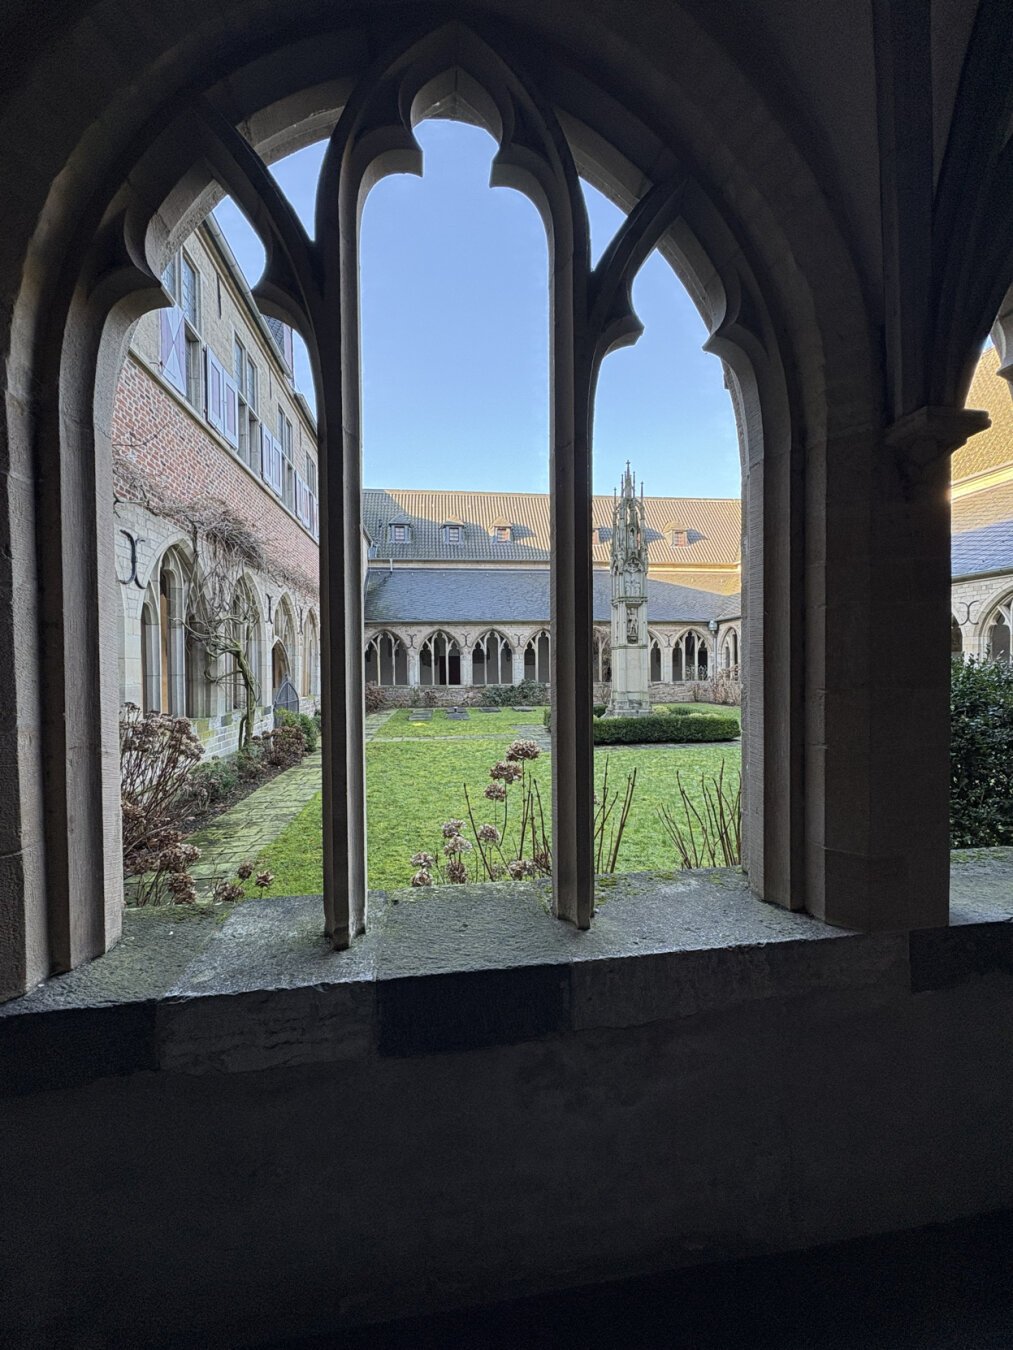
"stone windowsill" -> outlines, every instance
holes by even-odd
[[[592,930],[585,934],[549,916],[545,885],[510,883],[372,896],[369,932],[346,953],[331,951],[323,935],[320,897],[252,900],[237,907],[225,920],[160,910],[126,912],[123,940],[108,956],[0,1007],[0,1094],[39,1091],[133,1072],[228,1073],[390,1056],[453,1052],[603,1027],[621,1028],[710,1013],[758,1001],[865,988],[915,995],[1013,969],[1013,849],[954,854],[950,928],[868,936],[831,928],[809,917],[757,902],[739,872],[625,875],[604,887]]]

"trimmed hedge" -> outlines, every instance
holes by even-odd
[[[736,718],[713,715],[686,716],[653,714],[645,717],[635,717],[596,719],[593,725],[594,743],[609,745],[659,743],[679,743],[729,741],[738,738],[741,729]]]

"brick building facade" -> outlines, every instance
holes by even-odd
[[[138,322],[118,381],[111,432],[115,455],[117,575],[121,599],[120,680],[122,702],[191,717],[209,756],[236,750],[244,698],[237,676],[222,659],[209,659],[191,629],[202,563],[193,546],[209,510],[218,512],[256,540],[257,565],[238,558],[230,566],[248,630],[247,655],[256,677],[255,735],[271,726],[273,704],[287,679],[296,690],[302,709],[315,710],[319,695],[317,440],[312,414],[294,385],[291,331],[262,317],[213,218],[209,217],[171,261],[162,282],[177,303]]]

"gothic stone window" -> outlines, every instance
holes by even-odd
[[[386,686],[408,685],[409,681],[406,649],[400,638],[394,633],[385,630],[371,635],[365,650],[365,679],[367,683]]]
[[[531,637],[525,647],[524,660],[524,678],[548,684],[550,677],[550,636],[547,630],[542,630]]]
[[[476,685],[505,685],[513,682],[513,651],[508,640],[500,631],[492,629],[478,638],[474,646],[472,656],[472,683]]]
[[[441,629],[427,636],[420,649],[419,666],[420,685],[428,686],[459,686],[461,682],[461,652],[457,640]]]

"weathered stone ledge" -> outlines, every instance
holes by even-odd
[[[901,996],[945,989],[999,972],[1013,973],[1013,850],[982,850],[953,855],[950,928],[875,935],[849,933],[757,901],[736,871],[630,875],[603,884],[593,929],[585,934],[550,917],[545,887],[510,883],[371,896],[370,931],[346,953],[331,951],[323,935],[320,897],[252,900],[234,909],[225,922],[176,910],[130,911],[121,944],[105,957],[0,1008],[0,1093],[21,1094],[137,1072],[234,1073],[307,1064],[462,1051],[562,1034],[663,1022],[762,1001],[866,989]]]

